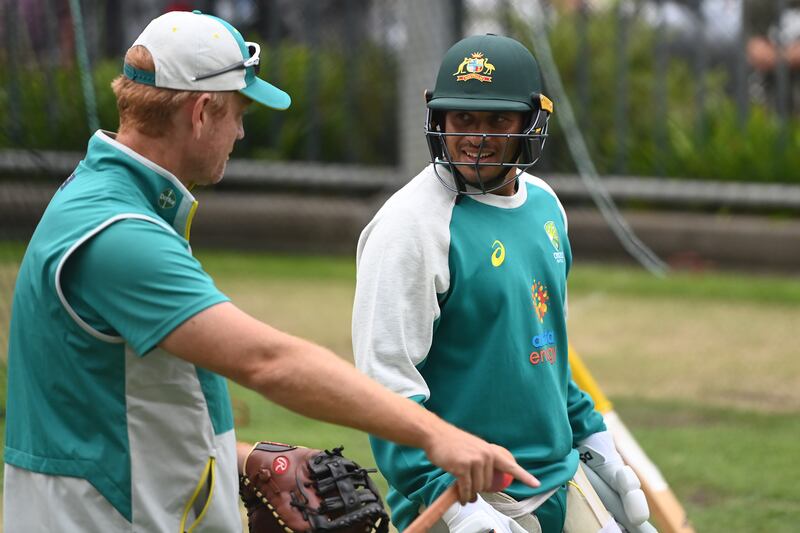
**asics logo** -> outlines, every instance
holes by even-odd
[[[492,244],[493,252],[491,258],[491,262],[494,267],[498,267],[504,263],[505,257],[505,249],[503,244],[499,240],[495,240]]]

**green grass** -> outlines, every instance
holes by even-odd
[[[211,273],[216,279],[234,276],[257,277],[267,277],[271,279],[341,280],[353,282],[355,274],[355,258],[348,256],[320,256],[310,255],[304,256],[275,254],[269,255],[247,252],[211,251],[202,251],[196,254],[206,270]]]
[[[710,301],[725,302],[750,302],[788,304],[800,304],[800,277],[794,277],[775,275],[750,275],[739,273],[725,273],[709,271],[701,272],[676,271],[660,279],[639,268],[585,264],[575,266],[569,277],[570,296],[598,292],[642,298],[658,297],[679,298],[696,302]]]
[[[800,320],[800,278],[712,273],[677,273],[659,280],[635,268],[577,265],[570,277],[570,339],[612,400],[626,424],[661,470],[686,508],[698,532],[790,532],[800,523],[800,495],[794,463],[800,429],[800,362],[796,348],[796,328]],[[331,348],[346,358],[351,357],[349,324],[355,273],[352,257],[306,257],[201,251],[197,255],[222,289],[245,311],[279,328],[309,338]],[[344,445],[346,453],[365,466],[374,466],[366,435],[356,431],[310,420],[267,402],[255,393],[231,384],[239,438],[247,440],[267,439],[323,448]],[[21,254],[21,246],[0,247],[0,268],[10,269]]]
[[[598,264],[577,264],[571,271],[569,281],[570,294],[582,294],[599,291],[621,295],[629,295],[639,297],[677,297],[696,300],[737,301],[754,301],[772,303],[800,304],[800,277],[761,274],[753,275],[740,273],[707,271],[701,272],[674,271],[664,278],[659,279],[639,268],[628,266],[610,266]],[[218,278],[232,275],[258,278],[264,276],[280,279],[329,279],[352,281],[355,275],[355,260],[349,256],[314,256],[268,255],[244,252],[200,251],[197,255],[208,271]]]
[[[629,426],[641,445],[658,466],[685,507],[698,532],[795,532],[800,518],[800,487],[797,483],[796,467],[797,437],[800,433],[800,418],[795,414],[767,414],[730,409],[710,408],[682,402],[643,401],[637,398],[615,398],[616,410]]]
[[[0,241],[0,263],[11,260],[18,261],[22,258],[26,247],[26,243],[14,241]]]

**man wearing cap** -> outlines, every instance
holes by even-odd
[[[565,211],[550,186],[528,172],[542,153],[553,103],[543,94],[538,65],[528,49],[511,38],[482,34],[457,42],[444,56],[433,91],[427,94],[426,134],[431,156],[430,164],[388,200],[362,232],[357,249],[357,280],[352,330],[356,366],[392,390],[411,399],[455,425],[509,449],[520,464],[541,481],[539,488],[515,482],[502,493],[481,494],[474,503],[452,505],[435,528],[455,533],[544,531],[581,533],[618,530],[614,517],[632,531],[648,531],[646,502],[633,472],[624,466],[590,397],[578,389],[570,376],[566,322],[566,278],[572,261]],[[430,463],[420,451],[371,435],[371,442],[378,466],[391,486],[387,497],[397,529],[402,530],[449,485],[452,476]],[[610,517],[579,467],[579,454],[610,486],[609,496],[624,508],[623,516]]]
[[[235,141],[243,137],[242,114],[251,100],[278,110],[290,106],[290,96],[255,76],[261,50],[223,20],[196,12],[171,12],[152,21],[125,56],[124,74],[112,83],[121,117],[118,134],[99,131],[91,138],[85,158],[54,195],[29,244],[19,272],[14,297],[9,346],[7,420],[5,446],[4,533],[143,531],[231,532],[240,530],[237,465],[250,447],[236,443],[226,376],[301,414],[365,430],[424,450],[432,462],[459,477],[462,502],[490,486],[494,467],[535,486],[536,480],[518,465],[508,451],[466,433],[375,383],[327,350],[267,326],[241,312],[216,287],[189,250],[189,230],[197,205],[189,188],[219,182]]]

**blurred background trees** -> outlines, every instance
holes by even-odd
[[[765,182],[796,182],[800,180],[800,130],[797,115],[800,110],[800,2],[789,0],[553,0],[547,3],[549,38],[561,73],[600,173]],[[401,164],[403,135],[421,135],[422,123],[402,118],[423,105],[422,99],[402,99],[401,91],[408,78],[432,78],[427,66],[438,61],[439,51],[413,47],[414,32],[435,33],[446,47],[465,34],[489,31],[508,34],[530,43],[531,27],[508,0],[445,0],[433,3],[374,0],[149,0],[138,2],[84,0],[80,2],[100,126],[116,129],[116,109],[108,84],[120,71],[124,50],[152,17],[172,9],[199,9],[225,17],[262,46],[262,75],[294,96],[289,113],[253,113],[246,118],[247,138],[237,147],[236,157],[396,166]],[[82,151],[88,136],[87,109],[75,47],[75,20],[68,0],[3,0],[0,30],[0,148]],[[556,119],[540,173],[574,171],[557,119],[559,102],[555,102]]]

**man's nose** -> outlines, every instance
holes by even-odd
[[[471,135],[465,136],[465,141],[477,149],[484,143],[485,136],[482,134]]]

